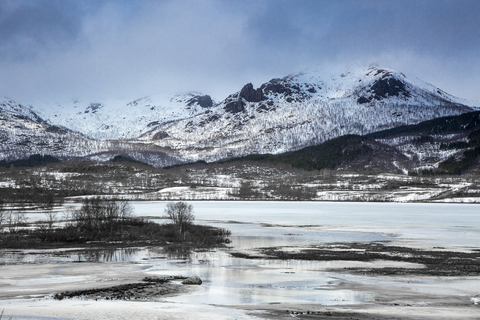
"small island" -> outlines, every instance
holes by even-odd
[[[133,216],[133,207],[126,201],[110,200],[100,197],[89,197],[82,200],[82,205],[79,209],[66,211],[61,219],[57,218],[57,214],[50,210],[45,213],[46,219],[32,223],[27,223],[24,212],[18,210],[10,212],[0,207],[0,244],[1,248],[21,249],[66,248],[80,245],[84,247],[106,247],[157,246],[191,248],[209,248],[221,246],[229,242],[230,230],[194,224],[193,207],[185,202],[171,202],[167,204],[164,217],[169,222],[162,224],[156,223],[147,219]]]

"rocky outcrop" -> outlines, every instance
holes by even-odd
[[[225,103],[224,110],[230,113],[237,113],[245,111],[245,107],[246,103],[244,102],[258,102],[263,101],[267,99],[260,88],[254,89],[252,84],[248,83],[243,87],[238,95],[232,95],[227,98]]]
[[[187,101],[187,106],[191,106],[197,103],[199,105],[203,108],[211,108],[213,105],[213,101],[209,95],[204,95],[202,96],[198,95],[191,98],[191,99]]]
[[[187,285],[200,285],[202,284],[202,280],[197,276],[191,276],[193,277],[189,277],[183,281],[182,280],[182,284]]]
[[[230,113],[236,113],[243,112],[245,109],[245,104],[242,99],[238,99],[238,100],[233,101],[226,104],[224,108],[224,110]]]
[[[285,79],[273,79],[266,83],[261,86],[261,90],[266,94],[283,94],[287,96],[288,96],[294,93],[300,93],[300,87],[294,84],[290,83],[289,83],[287,78],[283,78]]]
[[[239,98],[244,98],[246,101],[251,102],[259,102],[266,99],[266,98],[263,93],[263,91],[259,88],[255,90],[252,85],[253,84],[249,83],[248,84],[244,86],[240,92]]]
[[[399,79],[387,75],[380,79],[374,82],[368,91],[366,95],[361,96],[357,99],[357,103],[362,104],[370,103],[373,100],[379,101],[385,99],[389,97],[399,97],[408,98],[412,96],[408,91],[404,82]]]
[[[159,140],[164,139],[168,137],[169,137],[168,133],[167,133],[163,131],[160,131],[156,133],[152,138],[154,140]]]
[[[371,90],[374,95],[375,95],[375,99],[379,100],[382,98],[404,95],[402,96],[409,97],[410,95],[406,89],[405,83],[398,79],[391,77],[388,78],[384,78],[377,81],[372,85]]]

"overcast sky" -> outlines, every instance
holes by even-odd
[[[91,99],[114,97],[134,98],[161,93],[179,93],[193,90],[209,94],[218,100],[241,89],[244,84],[251,82],[257,87],[270,79],[313,67],[377,64],[418,77],[456,96],[480,102],[480,1],[404,0],[351,1],[343,0],[332,1],[230,0],[220,1],[198,0],[151,1],[47,0],[28,1],[20,0],[0,0],[0,94],[24,103],[55,101],[74,98]]]

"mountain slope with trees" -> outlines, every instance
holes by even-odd
[[[418,80],[390,70],[369,67],[365,69],[330,76],[317,72],[311,72],[289,76],[281,79],[273,79],[256,89],[250,84],[245,85],[239,92],[231,95],[216,106],[195,117],[161,124],[148,133],[140,137],[139,141],[171,148],[177,157],[190,161],[202,160],[211,161],[251,154],[266,153],[276,154],[296,150],[349,134],[363,135],[377,131],[420,122],[444,116],[457,115],[475,110],[464,101],[449,95],[439,89]]]
[[[295,168],[306,170],[318,170],[325,169],[362,171],[376,169],[385,172],[410,172],[410,174],[459,174],[479,169],[472,164],[478,163],[478,157],[480,153],[480,111],[454,116],[444,117],[419,123],[415,125],[402,126],[369,134],[365,136],[353,135],[347,135],[330,140],[318,145],[305,148],[297,151],[274,155],[269,154],[251,155],[241,158],[230,159],[230,162],[243,161],[257,161],[277,164],[281,163],[290,165]]]
[[[320,144],[339,137],[351,135],[364,136],[371,133],[446,116],[455,116],[475,110],[466,101],[452,96],[426,83],[391,70],[369,67],[333,75],[312,71],[271,80],[256,88],[250,83],[217,104],[208,95],[190,94],[179,96],[164,105],[152,98],[137,99],[116,110],[114,104],[91,103],[85,106],[78,101],[72,106],[53,108],[48,112],[37,106],[26,106],[4,98],[0,104],[0,160],[10,161],[27,158],[33,154],[50,155],[61,160],[86,160],[107,161],[118,155],[159,167],[198,161],[210,162],[256,154],[281,154]],[[384,167],[392,171],[391,162],[399,171],[411,167],[420,167],[426,158],[443,158],[435,148],[427,148],[421,156],[410,155],[399,149],[390,161],[385,160]],[[358,152],[373,159],[390,152],[386,145],[397,147],[394,142],[383,143],[378,139],[371,141],[363,139],[364,149]],[[332,158],[324,164],[328,167],[335,163],[336,150],[328,150]],[[439,166],[429,161],[423,171]],[[415,165],[403,165],[404,161],[412,161]],[[363,166],[361,161],[350,169]],[[428,157],[429,150],[434,153]]]

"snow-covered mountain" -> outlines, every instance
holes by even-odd
[[[88,160],[99,160],[103,161],[111,159],[116,154],[127,154],[141,161],[160,166],[165,166],[179,163],[178,159],[171,157],[161,148],[157,146],[147,146],[130,141],[116,140],[101,140],[88,137],[83,134],[64,127],[50,124],[34,112],[31,106],[26,106],[6,98],[0,98],[0,160],[13,160],[26,158],[34,154],[51,155],[63,160],[81,159]]]
[[[348,71],[338,75],[330,75],[319,71],[296,74],[280,79],[273,79],[256,89],[250,84],[245,85],[240,91],[227,97],[224,101],[198,115],[188,118],[160,124],[142,136],[138,140],[145,143],[150,143],[173,150],[175,155],[189,161],[193,161],[201,159],[209,161],[255,153],[281,153],[320,143],[333,138],[348,134],[365,134],[402,125],[415,123],[444,116],[457,115],[474,110],[466,101],[452,96],[433,86],[415,78],[408,78],[403,74],[392,70],[368,67],[361,69]]]
[[[82,156],[108,149],[108,145],[102,143],[89,138],[77,132],[74,132],[66,128],[49,124],[34,112],[30,106],[25,106],[14,101],[4,98],[0,98],[0,159],[18,159],[33,154],[47,154],[59,157],[71,157]]]
[[[217,104],[207,95],[192,93],[172,97],[158,96],[146,97],[132,101],[123,99],[89,102],[76,100],[66,104],[26,106],[7,99],[0,100],[0,159],[13,159],[37,153],[54,155],[66,159],[78,157],[105,160],[116,154],[123,154],[157,166],[173,164],[185,161],[207,160],[211,161],[257,153],[270,153],[275,154],[296,150],[348,134],[364,134],[446,116],[457,115],[474,110],[468,103],[418,79],[407,77],[401,73],[375,67],[368,67],[333,75],[318,71],[311,71],[271,80],[256,88],[249,84]]]
[[[213,106],[214,102],[210,96],[197,93],[188,93],[171,97],[159,95],[140,98],[135,100],[121,99],[100,100],[96,101],[74,100],[64,103],[59,103],[48,105],[35,106],[35,111],[50,124],[63,126],[82,133],[93,139],[128,139],[135,138],[148,131],[153,127],[164,122],[190,117],[200,113]]]

